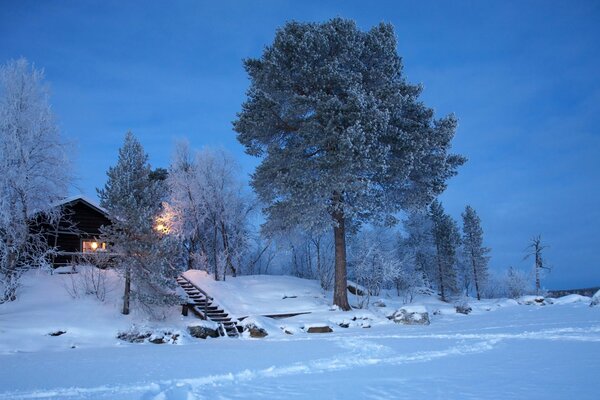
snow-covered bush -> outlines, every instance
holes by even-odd
[[[74,299],[86,295],[92,295],[102,302],[105,301],[107,293],[115,289],[114,282],[111,282],[108,275],[113,272],[110,270],[102,269],[96,266],[90,264],[72,265],[72,273],[64,274],[64,285],[66,290]]]

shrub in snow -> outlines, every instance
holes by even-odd
[[[421,306],[412,306],[410,307],[403,307],[394,312],[392,315],[388,316],[389,319],[394,321],[395,323],[399,323],[409,325],[429,325],[430,323],[429,315],[425,307]]]
[[[590,304],[591,307],[600,305],[600,290],[598,290],[592,298],[592,300]]]
[[[72,273],[65,274],[64,281],[64,286],[67,291],[73,298],[77,298],[83,295],[92,295],[102,302],[106,300],[106,294],[114,289],[109,283],[107,275],[111,272],[108,270],[99,268],[92,265],[74,265],[72,268]],[[99,255],[98,260],[102,261],[102,255]]]

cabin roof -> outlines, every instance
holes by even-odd
[[[80,202],[85,204],[91,208],[96,210],[104,215],[108,218],[109,214],[107,210],[98,205],[97,203],[82,195],[74,195],[61,200],[56,202],[52,204],[52,207],[65,206],[63,205],[74,204]]]

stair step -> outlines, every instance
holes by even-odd
[[[187,295],[190,301],[188,305],[197,316],[208,319],[220,324],[228,337],[238,337],[241,330],[241,327],[222,309],[218,305],[214,305],[213,299],[203,292],[190,282],[180,276],[176,280],[180,287],[182,287]]]

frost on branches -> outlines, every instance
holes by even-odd
[[[0,67],[0,302],[16,300],[19,277],[26,269],[47,264],[48,255],[52,252],[41,232],[32,229],[31,217],[35,215],[51,222],[58,220],[57,210],[50,207],[56,201],[66,196],[70,179],[66,147],[62,141],[50,106],[48,90],[44,83],[44,73],[32,66],[24,59],[9,62]]]
[[[394,214],[401,209],[425,205],[445,189],[446,181],[464,161],[463,157],[447,153],[457,125],[454,115],[434,120],[433,111],[420,101],[421,86],[408,84],[404,79],[401,60],[396,50],[396,40],[393,26],[382,23],[365,32],[359,30],[353,21],[337,18],[324,23],[288,23],[276,32],[274,42],[266,48],[260,58],[245,60],[245,67],[251,81],[248,97],[234,124],[239,140],[246,148],[247,154],[263,158],[252,177],[252,185],[266,208],[266,233],[285,227],[299,226],[310,232],[328,229],[334,232],[335,257],[334,304],[345,310],[349,309],[346,287],[346,225],[357,226],[364,222],[391,224],[395,222]]]
[[[187,267],[193,269],[203,269],[213,273],[216,280],[223,280],[228,273],[234,277],[242,271],[249,247],[250,233],[248,218],[253,209],[252,203],[244,192],[242,183],[236,176],[236,165],[232,157],[222,151],[204,149],[192,154],[186,143],[178,143],[167,178],[170,195],[165,208],[171,216],[167,221],[170,232],[180,238],[184,245],[187,256]]]
[[[130,313],[130,300],[134,300],[148,311],[152,311],[152,306],[177,304],[179,300],[174,291],[176,283],[175,279],[181,271],[182,259],[178,240],[157,227],[157,219],[161,211],[161,201],[164,197],[165,183],[152,173],[147,156],[138,140],[130,132],[126,135],[124,144],[119,150],[118,163],[107,171],[108,180],[104,188],[98,191],[100,203],[110,214],[112,225],[103,230],[103,240],[111,244],[111,251],[115,256],[117,267],[125,278],[123,314]]]

